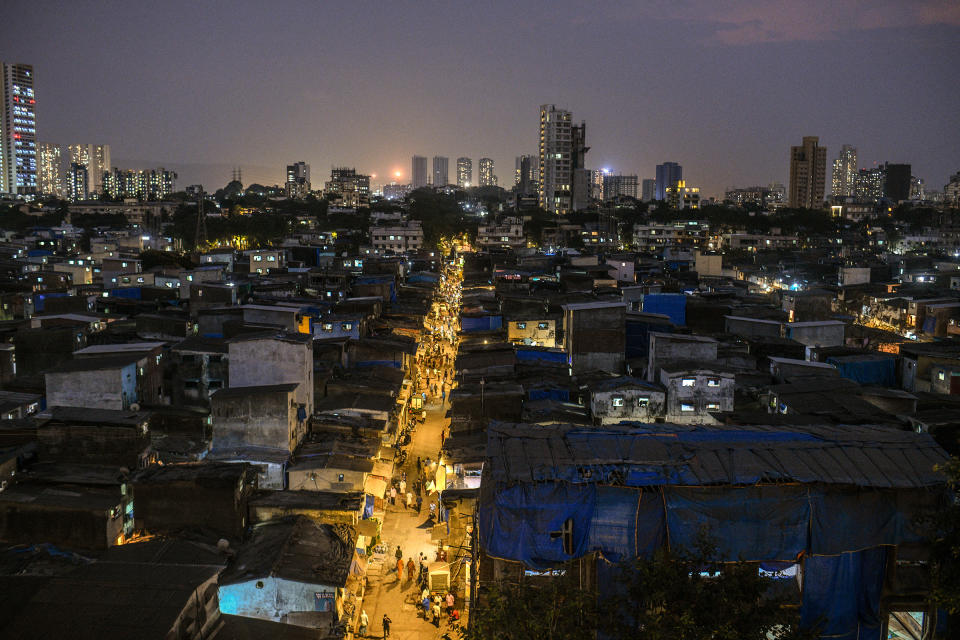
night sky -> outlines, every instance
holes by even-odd
[[[114,164],[131,168],[163,165],[180,172],[179,186],[200,182],[212,190],[229,181],[231,166],[243,166],[245,182],[280,183],[285,163],[302,159],[311,164],[314,187],[321,186],[333,164],[377,174],[376,183],[398,170],[408,182],[411,154],[450,156],[450,179],[455,181],[455,157],[471,156],[476,181],[480,156],[493,157],[501,184],[512,186],[515,155],[536,152],[539,104],[553,103],[587,122],[588,165],[652,178],[657,162],[680,161],[689,185],[700,186],[705,196],[721,195],[724,187],[787,181],[789,146],[805,135],[819,135],[831,163],[843,142],[859,147],[861,167],[885,160],[910,163],[931,189],[941,190],[950,175],[960,169],[960,3],[955,0],[872,1],[836,0],[681,0],[626,3],[542,2],[123,2],[5,0],[0,11],[0,60],[34,64],[40,141],[111,144]]]

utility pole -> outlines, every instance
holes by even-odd
[[[199,256],[203,248],[207,243],[207,229],[205,220],[204,205],[204,193],[201,188],[198,193],[197,212],[197,216],[194,247],[194,253]]]

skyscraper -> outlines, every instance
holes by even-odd
[[[496,186],[497,180],[494,171],[494,161],[490,158],[483,157],[479,161],[479,186]]]
[[[837,159],[833,162],[832,175],[832,187],[831,192],[834,197],[846,197],[854,195],[854,185],[857,173],[857,149],[850,145],[843,145]]]
[[[303,198],[311,191],[310,170],[310,166],[302,160],[286,166],[286,194],[288,198]]]
[[[643,179],[641,185],[641,200],[645,202],[651,201],[654,199],[656,182],[655,179]]]
[[[853,183],[852,194],[857,200],[866,201],[877,201],[884,197],[885,173],[883,167],[874,167],[870,169],[861,169],[855,174]]]
[[[825,190],[826,158],[827,148],[818,145],[819,138],[815,136],[804,136],[801,146],[791,146],[790,159],[789,206],[795,208],[822,208]]]
[[[0,113],[0,193],[31,195],[38,191],[38,167],[36,133],[35,102],[33,70],[31,65],[0,62],[0,72],[3,84],[0,93],[2,100],[2,113]]]
[[[585,207],[589,202],[590,177],[589,171],[583,167],[584,156],[588,149],[585,145],[585,123],[573,127],[571,112],[557,108],[553,105],[540,105],[539,154],[539,176],[538,199],[540,207],[556,214],[564,214]]]
[[[43,195],[63,198],[65,191],[62,151],[60,145],[49,143],[39,143],[38,148],[38,191]]]
[[[636,199],[638,195],[638,176],[634,175],[617,175],[605,174],[603,177],[603,200],[612,200],[621,196],[630,197]]]
[[[449,184],[448,166],[449,162],[447,157],[437,156],[433,156],[433,186],[436,188],[442,188]]]
[[[911,164],[898,164],[884,163],[884,196],[894,202],[898,202],[910,199],[912,169]]]
[[[666,162],[656,166],[656,173],[654,198],[657,200],[666,200],[667,189],[676,184],[683,179],[682,166],[675,162]]]
[[[104,175],[112,170],[110,145],[80,144],[73,144],[68,146],[68,163],[82,165],[87,168],[88,184],[88,192],[90,196],[97,197],[104,192]]]
[[[175,192],[175,182],[178,177],[177,173],[160,167],[156,169],[144,170],[135,170],[114,168],[104,176],[104,192],[109,198],[117,199],[136,198],[142,200],[162,200]]]
[[[68,199],[75,202],[88,200],[90,194],[89,185],[89,172],[86,164],[71,162],[67,177],[67,191]]]
[[[473,182],[472,175],[472,160],[467,157],[461,157],[457,159],[457,187],[464,188],[471,186]]]
[[[428,185],[427,163],[427,158],[425,157],[414,155],[412,158],[411,183],[412,190],[425,187]]]

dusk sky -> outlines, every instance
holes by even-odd
[[[228,183],[232,166],[242,166],[244,182],[281,183],[285,163],[303,159],[311,164],[314,187],[322,186],[333,164],[377,174],[376,184],[396,170],[409,182],[411,154],[450,156],[450,178],[455,181],[455,158],[464,155],[473,158],[475,180],[480,156],[493,157],[501,185],[512,186],[515,155],[536,153],[539,104],[553,103],[587,122],[588,165],[653,178],[655,164],[668,160],[681,162],[688,185],[701,186],[704,196],[720,196],[724,187],[787,181],[789,147],[806,135],[819,135],[831,162],[844,142],[857,146],[861,167],[885,160],[910,163],[929,189],[941,190],[950,175],[960,170],[960,3],[956,0],[837,0],[584,2],[124,2],[5,0],[0,11],[0,60],[35,65],[38,139],[46,142],[111,144],[114,164],[132,168],[162,165],[179,171],[178,186],[201,182],[211,191]]]

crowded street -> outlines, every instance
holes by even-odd
[[[372,555],[367,568],[368,584],[362,607],[369,624],[357,630],[356,637],[412,639],[417,638],[441,638],[466,620],[468,606],[462,593],[452,593],[448,588],[450,571],[445,548],[433,539],[433,527],[441,521],[437,474],[440,450],[449,425],[446,415],[451,388],[454,383],[454,362],[457,349],[462,275],[459,266],[448,264],[444,270],[417,350],[415,392],[408,433],[399,435],[400,454],[386,498],[379,552]]]

